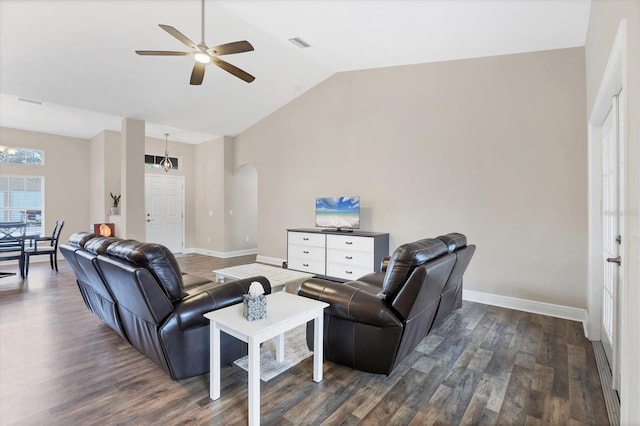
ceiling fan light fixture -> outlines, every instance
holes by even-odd
[[[211,62],[211,57],[207,53],[199,52],[195,54],[195,60],[200,63],[207,64]]]

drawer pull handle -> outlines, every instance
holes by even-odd
[[[345,244],[347,245],[351,245],[354,244],[350,241],[346,241]]]
[[[354,273],[351,271],[345,271],[345,273],[349,275]]]
[[[351,260],[354,258],[351,256],[345,256],[346,259]]]
[[[305,267],[309,267],[309,264],[303,263],[302,265]]]
[[[306,237],[301,238],[304,240],[302,241],[309,241],[309,239],[310,238]]]
[[[309,254],[309,251],[305,250],[303,250],[303,254]]]

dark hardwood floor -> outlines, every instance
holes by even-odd
[[[465,302],[442,326],[434,330],[390,377],[359,372],[327,361],[324,365],[324,380],[320,384],[312,381],[312,358],[308,359],[261,386],[261,419],[263,424],[280,425],[305,424],[419,425],[434,424],[492,424],[507,425],[528,424],[609,424],[591,343],[584,336],[580,323],[485,305]],[[211,424],[247,424],[247,399],[246,372],[234,366],[223,368],[221,400],[209,400],[209,375],[176,382],[124,341],[85,308],[69,266],[61,260],[59,273],[51,271],[46,263],[32,264],[28,280],[23,281],[18,277],[0,278],[0,425]],[[198,255],[186,255],[178,259],[183,271],[214,278],[213,269],[255,261],[255,255],[226,260]],[[2,270],[18,266],[3,264]]]

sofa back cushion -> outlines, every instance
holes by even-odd
[[[90,240],[100,235],[92,232],[86,232],[77,232],[73,234],[69,237],[68,245],[73,247],[84,248],[85,244]]]
[[[108,246],[115,242],[120,240],[119,238],[111,237],[105,237],[99,236],[88,241],[84,245],[84,250],[92,254],[96,255],[105,254]]]
[[[178,264],[173,254],[163,245],[151,243],[145,243],[132,240],[121,240],[112,243],[107,248],[106,254],[118,258],[125,260],[139,267],[146,268],[152,274],[171,302],[174,302],[183,298],[186,294],[183,289],[183,284],[181,272]]]
[[[384,279],[382,292],[386,296],[387,300],[392,301],[416,267],[424,264],[427,262],[448,252],[447,245],[438,239],[425,239],[405,244],[398,247],[391,256]]]
[[[458,233],[450,233],[445,235],[439,236],[436,238],[448,246],[449,252],[453,252],[458,249],[467,245],[467,240],[465,235]]]

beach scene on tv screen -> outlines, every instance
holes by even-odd
[[[359,197],[327,197],[316,199],[316,227],[359,228],[360,212],[360,201]]]

